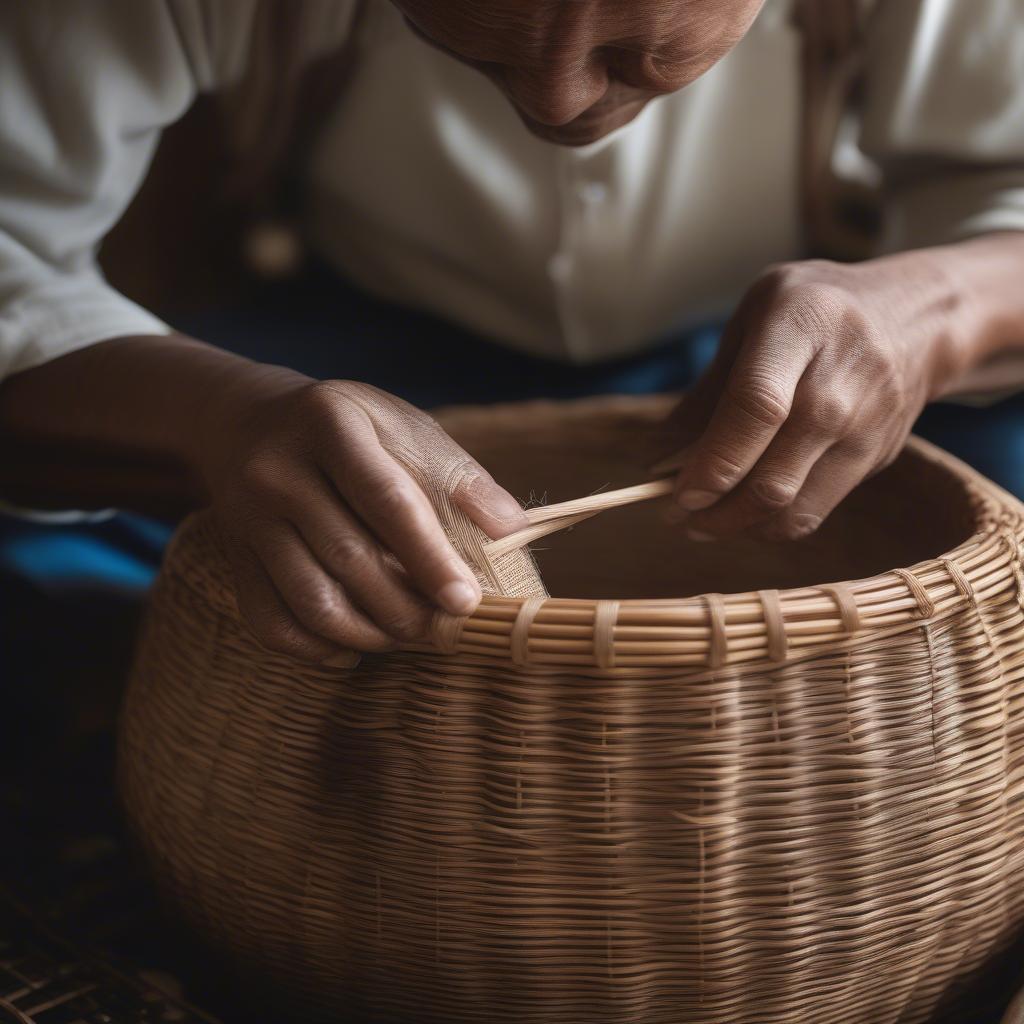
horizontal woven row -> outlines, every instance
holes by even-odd
[[[511,658],[519,664],[609,667],[706,666],[798,657],[817,648],[843,642],[860,629],[898,629],[935,614],[996,597],[1010,585],[1024,601],[1020,518],[1002,501],[1002,492],[974,473],[966,482],[975,511],[977,533],[940,557],[866,579],[805,588],[683,598],[605,602],[590,600],[485,597],[474,614],[461,619],[439,612],[435,616],[430,645],[410,643],[408,650]],[[200,594],[230,614],[235,613],[232,585],[222,567],[204,562],[180,569]],[[916,438],[911,447],[934,461],[961,464]]]
[[[595,671],[586,678],[479,658],[402,653],[344,676],[263,657],[237,622],[212,613],[188,589],[165,581],[160,596],[163,618],[150,626],[125,719],[124,792],[173,906],[214,946],[272,985],[294,1020],[331,1021],[340,1013],[371,1022],[718,1024],[906,1024],[927,1020],[950,979],[968,973],[1007,939],[1024,913],[1024,702],[1021,610],[1013,594],[920,621],[895,644],[885,632],[776,666]]]
[[[960,543],[903,567],[847,583],[666,600],[488,599],[466,620],[438,619],[436,643],[367,658],[353,671],[304,666],[262,650],[236,613],[229,574],[208,521],[196,518],[177,536],[157,588],[123,713],[120,775],[128,812],[168,902],[284,1021],[415,1024],[964,1024],[946,999],[1024,926],[1024,627],[1020,562],[1021,506],[972,472],[921,444],[915,456],[945,466],[946,482],[926,473],[913,479],[970,497]],[[598,442],[609,433],[600,406],[565,414],[588,421]],[[513,439],[521,421],[543,436],[534,418],[508,413],[500,425]],[[552,409],[549,433],[558,438],[568,420]],[[486,441],[489,419],[474,420]]]
[[[779,660],[838,642],[860,630],[898,628],[951,609],[991,599],[1012,586],[1023,601],[1020,538],[1004,518],[944,557],[866,580],[787,591],[770,590],[751,593],[649,601],[580,601],[558,598],[521,600],[486,597],[472,617],[459,618],[437,613],[432,633],[433,646],[444,653],[507,656],[518,664],[597,666],[704,665],[711,667],[744,661]]]

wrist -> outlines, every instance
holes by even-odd
[[[872,273],[880,276],[875,280],[884,281],[890,315],[889,330],[906,345],[908,362],[922,371],[925,401],[933,401],[954,389],[957,381],[971,370],[983,356],[979,343],[978,306],[962,272],[962,256],[955,245],[909,251],[871,261]]]
[[[994,358],[1011,350],[1020,349],[1024,340],[1024,307],[1019,286],[1021,270],[1024,265],[1024,233],[1006,232],[979,237],[958,243],[905,254],[926,261],[942,284],[945,309],[944,319],[949,368],[934,397],[940,397],[963,389]]]
[[[194,420],[186,434],[184,457],[199,486],[208,497],[244,443],[244,437],[252,435],[266,411],[283,396],[310,384],[312,379],[298,372],[284,367],[260,363],[240,357],[228,356],[228,361],[210,376],[196,403]]]

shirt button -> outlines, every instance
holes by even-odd
[[[597,205],[605,202],[608,197],[608,186],[604,183],[597,181],[581,182],[577,187],[577,192],[580,199],[587,205]]]
[[[552,256],[548,262],[548,271],[553,280],[560,283],[565,282],[570,276],[572,272],[573,262],[572,256],[566,252],[560,252]]]

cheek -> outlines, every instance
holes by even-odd
[[[727,5],[728,9],[724,15],[720,15],[719,24],[719,30],[714,41],[719,49],[719,58],[727,53],[744,37],[756,18],[764,4],[764,0],[746,0],[742,3],[731,2]]]
[[[745,0],[741,2],[728,0],[702,6],[706,9],[694,11],[696,17],[691,21],[686,41],[693,64],[700,67],[700,72],[692,77],[698,77],[727,55],[746,35],[764,4],[764,0]]]

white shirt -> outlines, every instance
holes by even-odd
[[[419,40],[386,0],[371,0],[350,79],[317,143],[309,169],[311,238],[327,259],[359,284],[385,297],[441,314],[510,345],[574,361],[589,361],[639,350],[682,321],[725,311],[766,263],[799,256],[797,203],[798,33],[790,24],[790,0],[768,0],[749,34],[722,62],[684,91],[653,101],[635,121],[590,147],[566,150],[534,138],[491,82]],[[35,0],[0,5],[0,377],[109,337],[166,333],[164,323],[110,289],[95,266],[95,251],[142,181],[162,128],[182,115],[198,92],[217,89],[242,74],[257,0]],[[867,41],[867,96],[859,144],[886,174],[891,213],[886,248],[895,249],[953,240],[994,229],[1024,229],[1024,0],[880,0]],[[311,0],[310,54],[338,44],[349,29],[352,0]]]

